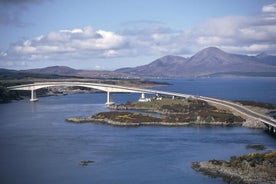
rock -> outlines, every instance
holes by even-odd
[[[243,128],[244,127],[256,129],[267,129],[266,125],[263,123],[259,121],[255,120],[251,118],[247,118],[245,122],[242,123]]]
[[[64,119],[68,122],[79,123],[87,123],[93,121],[89,118],[79,117],[73,117],[71,118]]]
[[[90,160],[84,160],[80,162],[79,165],[82,166],[87,166],[92,163],[94,163],[94,161]]]
[[[252,149],[259,150],[263,150],[267,148],[263,145],[255,144],[249,144],[244,147],[247,149]]]

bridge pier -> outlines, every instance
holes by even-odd
[[[276,127],[269,125],[268,126],[268,132],[271,133],[276,134]]]
[[[268,125],[268,130],[270,133],[273,129],[274,128],[270,125]]]
[[[111,92],[107,91],[107,100],[106,105],[109,106],[113,105],[114,103],[112,100],[112,96]]]
[[[31,92],[31,97],[30,101],[33,102],[38,101],[36,93],[36,91],[32,89]]]

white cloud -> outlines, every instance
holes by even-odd
[[[262,11],[265,13],[276,13],[276,3],[272,3],[274,4],[271,4],[263,6]]]
[[[276,17],[275,8],[276,4],[272,4],[263,7],[262,11],[258,15],[250,17],[223,17],[209,20],[190,29],[178,30],[174,30],[158,25],[139,28],[140,29],[126,29],[119,32],[114,32],[106,30],[96,30],[89,26],[82,28],[66,29],[49,32],[47,35],[41,35],[29,40],[20,41],[11,45],[7,51],[0,51],[0,63],[8,63],[6,64],[17,63],[25,64],[31,61],[40,61],[44,62],[51,61],[65,61],[69,59],[75,61],[81,62],[90,61],[94,58],[102,58],[106,59],[119,58],[126,58],[142,56],[154,56],[158,57],[164,55],[190,55],[206,47],[213,46],[219,47],[229,52],[245,54],[257,54],[261,52],[267,52],[270,54],[276,54],[276,21],[268,17]]]
[[[109,57],[113,57],[118,56],[118,52],[117,52],[114,50],[108,50],[104,52],[103,55],[104,56]]]
[[[90,27],[86,27],[82,29],[63,30],[50,32],[46,35],[41,35],[37,37],[32,40],[26,40],[22,42],[17,43],[10,48],[9,52],[19,55],[20,54],[27,56],[30,54],[52,54],[62,52],[80,52],[83,50],[89,50],[94,51],[96,50],[103,53],[110,49],[119,49],[124,43],[124,37],[115,33],[101,30],[95,31]]]

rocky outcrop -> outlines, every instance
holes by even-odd
[[[251,153],[247,155],[243,155],[238,157],[232,156],[229,161],[219,160],[210,160],[206,162],[194,162],[190,165],[194,170],[202,173],[209,176],[214,177],[221,177],[227,182],[231,184],[238,183],[243,184],[260,184],[258,183],[275,184],[276,182],[276,151],[273,151],[265,153]]]
[[[246,118],[246,122],[245,120],[242,124],[243,127],[257,129],[265,129],[267,128],[265,124],[260,121],[250,118]]]
[[[94,161],[90,160],[84,160],[80,162],[79,165],[82,166],[87,166],[92,163],[94,163]]]

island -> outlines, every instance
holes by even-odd
[[[231,112],[227,110],[223,109],[219,109],[216,107],[211,105],[204,101],[196,99],[190,98],[177,98],[173,99],[169,98],[156,98],[146,102],[128,102],[125,104],[115,106],[111,106],[111,111],[97,113],[88,117],[79,117],[67,118],[66,121],[70,122],[81,123],[85,123],[89,122],[96,123],[104,123],[113,125],[124,126],[158,125],[165,126],[211,126],[241,126],[245,119],[235,115]]]
[[[252,153],[245,155],[237,156],[232,156],[229,161],[219,160],[210,160],[206,162],[194,162],[190,165],[195,171],[200,172],[211,177],[220,177],[228,183],[233,184],[239,183],[242,184],[260,184],[258,183],[275,184],[276,182],[276,151],[270,151],[263,153]]]

